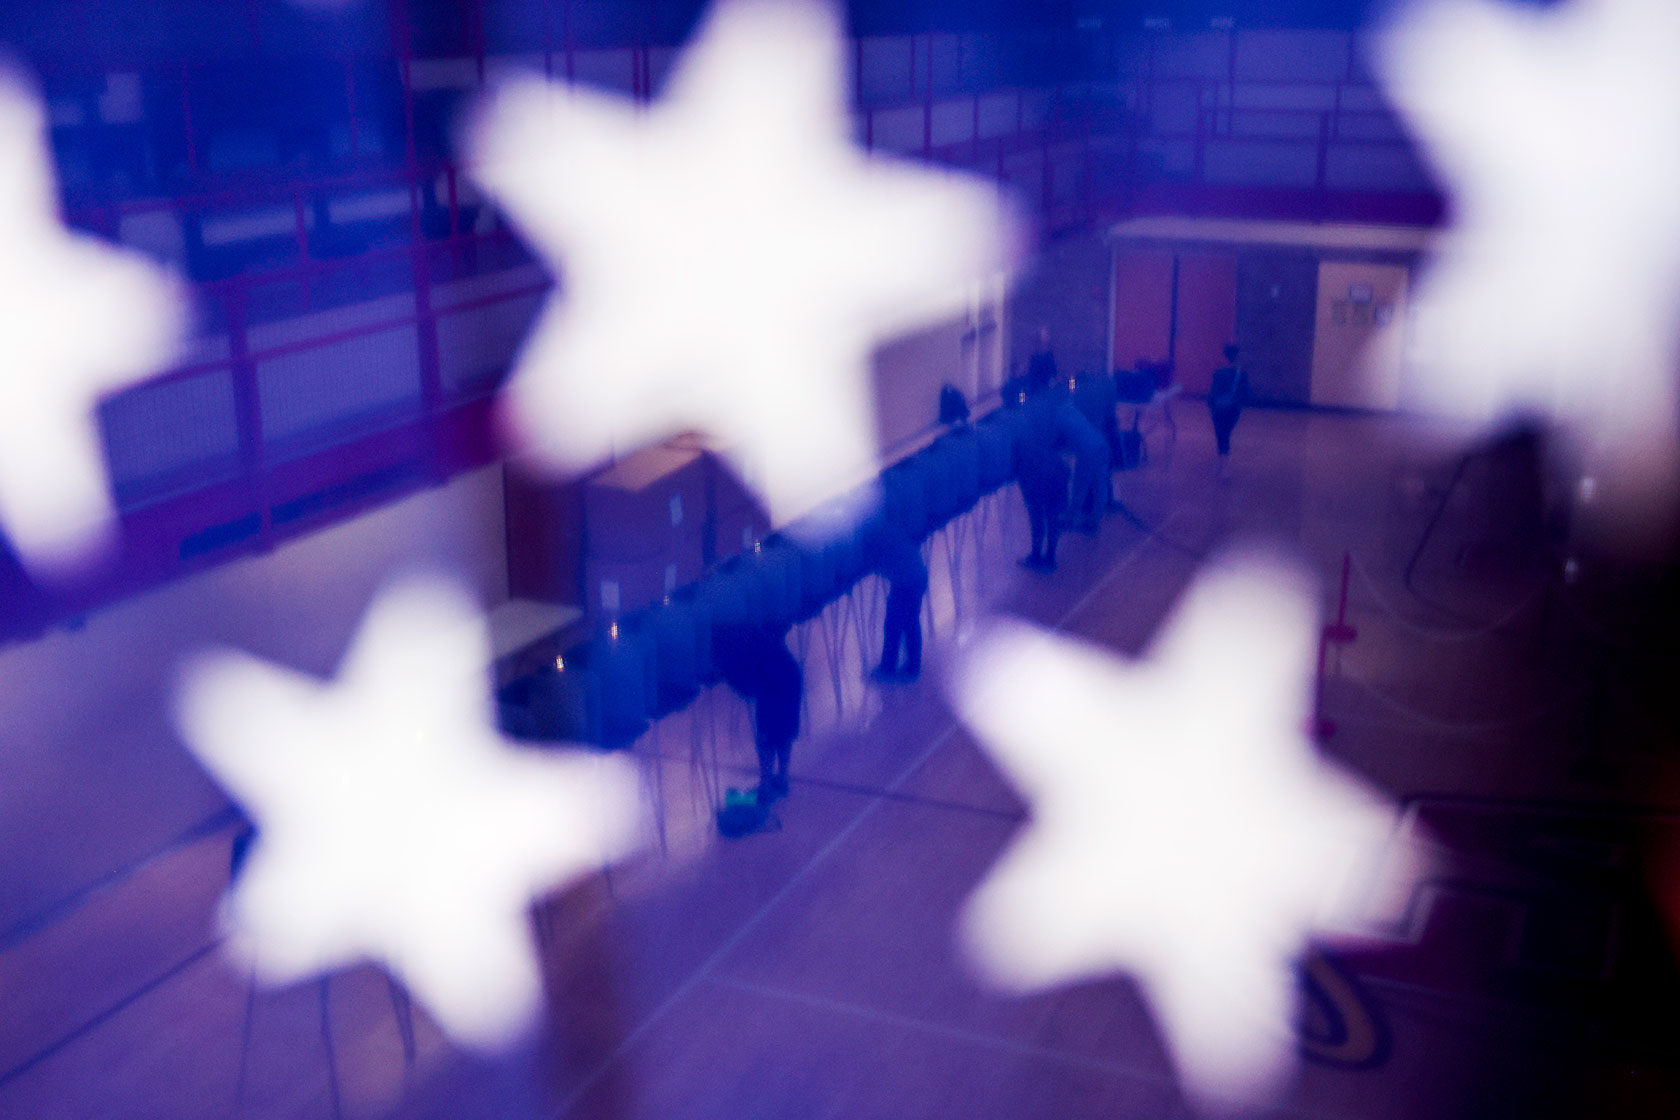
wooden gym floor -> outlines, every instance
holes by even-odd
[[[489,1057],[458,1052],[370,966],[284,990],[255,992],[217,950],[212,913],[226,876],[228,833],[187,838],[114,889],[0,955],[0,984],[22,1012],[0,1028],[0,1116],[22,1118],[586,1117],[594,1120],[1169,1117],[1187,1112],[1145,1004],[1125,977],[1017,998],[986,991],[965,968],[954,942],[955,915],[1020,825],[1025,808],[946,708],[939,689],[942,649],[990,612],[1005,611],[1137,655],[1209,551],[1240,541],[1282,545],[1323,576],[1326,611],[1333,611],[1344,553],[1351,558],[1349,617],[1359,636],[1330,655],[1324,712],[1337,725],[1324,750],[1406,805],[1400,843],[1424,845],[1437,857],[1429,880],[1407,884],[1383,939],[1311,954],[1299,1076],[1268,1116],[1670,1115],[1680,1095],[1663,1011],[1679,988],[1643,867],[1680,829],[1663,745],[1590,735],[1591,678],[1538,569],[1464,564],[1483,514],[1473,497],[1452,497],[1408,590],[1401,579],[1466,435],[1405,419],[1251,410],[1236,431],[1233,481],[1219,482],[1204,411],[1181,402],[1177,443],[1118,481],[1132,518],[1108,516],[1097,537],[1064,536],[1056,575],[1022,572],[1026,525],[1011,489],[932,540],[931,645],[921,682],[884,688],[867,681],[882,596],[871,580],[796,637],[807,672],[807,718],[778,832],[723,842],[710,827],[719,790],[754,781],[745,709],[719,688],[636,743],[657,820],[645,855],[543,903],[533,916],[550,988],[549,1026],[526,1052]],[[157,962],[145,985],[123,989],[109,945]]]

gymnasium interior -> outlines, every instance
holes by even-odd
[[[1636,50],[1628,28],[1680,29],[1659,0],[158,0],[15,0],[0,17],[0,336],[30,341],[1,377],[0,594],[0,1112],[8,1120],[873,1120],[1674,1116],[1680,1101],[1680,882],[1675,285],[1664,130],[1677,38]],[[1215,891],[1200,870],[1278,847],[1220,807],[1247,796],[1332,859],[1354,858],[1312,814],[1272,804],[1249,738],[1368,807],[1356,912],[1334,927],[1280,908],[1241,926],[1269,889],[1319,892],[1316,855]],[[154,362],[138,300],[34,266],[31,223],[173,295],[180,322]],[[1062,479],[1044,559],[1026,463],[1040,404],[1062,422],[1094,400],[1101,491],[1080,507],[1081,445],[1044,443]],[[73,558],[36,542],[41,488],[90,464],[105,535]],[[43,388],[93,337],[119,368],[58,431]],[[795,681],[780,772],[765,755],[771,702],[741,641],[768,633]],[[493,140],[520,92],[559,126],[502,169]],[[890,186],[921,207],[872,261],[842,231],[895,220]],[[782,177],[774,148],[808,124],[824,160]],[[644,271],[614,289],[630,317],[603,324],[615,238]],[[876,654],[896,619],[918,635],[903,669]],[[779,471],[798,462],[835,468],[791,499]],[[726,107],[747,124],[704,145],[692,137]],[[1246,999],[1251,951],[1282,1010]],[[986,909],[1006,879],[1041,904]],[[810,205],[728,207],[733,189]],[[895,293],[955,277],[926,309]],[[1223,394],[1241,382],[1240,418],[1216,432]],[[875,556],[886,539],[915,545],[894,571]],[[1147,786],[1176,757],[1197,779]],[[485,755],[438,763],[457,735]],[[1033,953],[1072,938],[1082,964]],[[1027,860],[1065,860],[1026,889]]]

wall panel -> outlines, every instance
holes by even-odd
[[[1158,361],[1168,358],[1171,344],[1173,288],[1173,254],[1166,250],[1119,248],[1113,256],[1113,323],[1110,364],[1112,368],[1130,368],[1139,359]]]
[[[1176,380],[1188,392],[1205,393],[1209,387],[1212,371],[1224,364],[1223,347],[1235,339],[1237,255],[1233,252],[1183,252],[1178,255],[1177,326],[1173,349]]]
[[[1253,392],[1258,399],[1303,404],[1310,400],[1312,353],[1317,294],[1318,258],[1310,252],[1285,250],[1254,250],[1240,254],[1237,273],[1237,341],[1242,350],[1241,362],[1250,375]]]
[[[1403,330],[1407,317],[1409,270],[1400,265],[1326,260],[1320,265],[1312,376],[1312,400],[1314,404],[1373,409],[1394,409],[1399,405]]]

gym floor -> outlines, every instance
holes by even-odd
[[[1599,605],[1548,577],[1557,567],[1504,547],[1498,464],[1450,480],[1470,433],[1402,418],[1251,409],[1235,433],[1232,481],[1220,482],[1204,410],[1181,401],[1176,440],[1156,432],[1148,464],[1116,477],[1127,513],[1107,516],[1097,536],[1065,535],[1054,575],[1024,572],[1025,517],[1011,487],[931,539],[930,649],[920,682],[882,687],[868,679],[883,597],[873,578],[793,637],[805,660],[807,714],[778,831],[721,841],[709,817],[722,788],[754,783],[747,711],[720,686],[634,744],[657,816],[646,854],[542,903],[533,917],[550,988],[548,1027],[526,1052],[485,1057],[456,1050],[370,966],[279,991],[259,991],[217,950],[213,913],[226,879],[229,832],[185,839],[130,879],[0,956],[0,988],[26,993],[24,1014],[0,1025],[0,1117],[375,1117],[782,1118],[1163,1117],[1189,1114],[1145,1003],[1125,976],[1018,998],[988,991],[965,966],[953,935],[959,908],[1021,826],[1025,807],[948,710],[939,686],[944,650],[989,613],[1008,612],[1137,656],[1208,554],[1240,542],[1282,547],[1321,576],[1327,619],[1337,612],[1345,556],[1352,642],[1330,647],[1324,683],[1325,752],[1405,806],[1398,843],[1428,848],[1432,871],[1404,887],[1370,941],[1319,945],[1304,963],[1299,1076],[1268,1116],[1672,1115],[1680,1096],[1672,1007],[1677,985],[1659,875],[1680,846],[1668,737],[1636,719],[1638,695],[1608,702],[1590,631]],[[158,961],[155,979],[86,1019],[87,993],[114,983],[99,947],[117,941]]]

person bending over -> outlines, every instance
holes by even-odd
[[[1104,481],[1104,506],[1109,509],[1119,508],[1113,490],[1112,472],[1123,465],[1123,440],[1118,417],[1119,399],[1115,377],[1082,373],[1078,379],[1073,398],[1082,415],[1101,435],[1107,450],[1108,477]]]
[[[1072,496],[1069,505],[1070,517],[1078,517],[1077,525],[1081,532],[1093,535],[1097,532],[1098,518],[1108,508],[1110,496],[1110,458],[1108,446],[1100,430],[1090,422],[1071,399],[1061,404],[1056,417],[1058,442],[1072,453],[1074,460],[1072,476]]]
[[[753,705],[756,749],[760,770],[759,801],[762,806],[789,792],[788,770],[792,743],[799,733],[803,678],[801,667],[786,646],[784,631],[775,627],[721,627],[714,633],[714,652],[719,672],[732,689]]]

